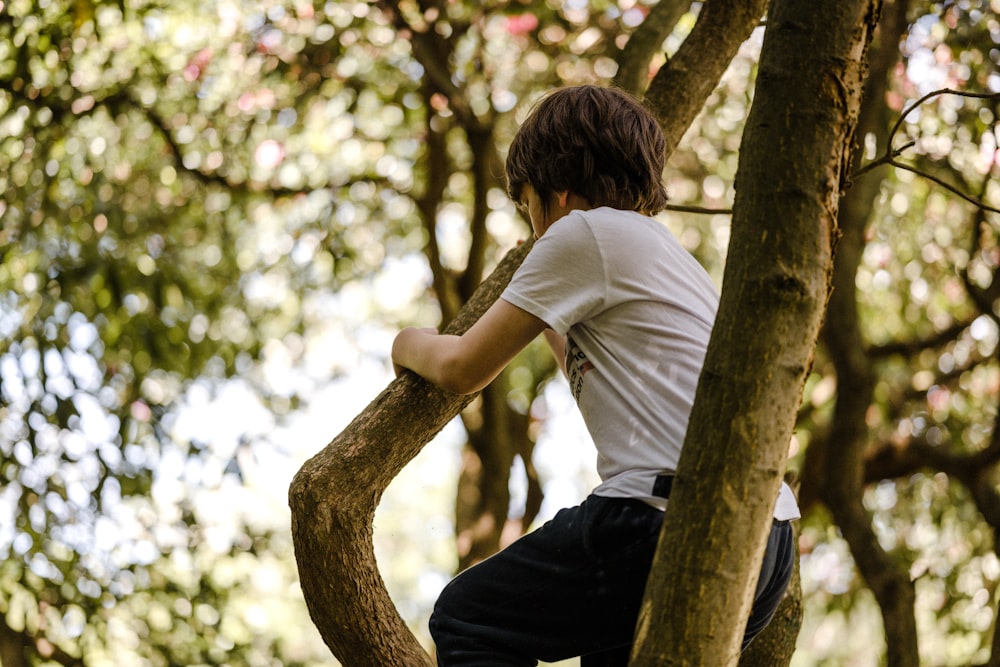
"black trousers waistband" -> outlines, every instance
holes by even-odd
[[[652,489],[652,495],[658,497],[666,499],[669,498],[675,476],[671,473],[665,473],[657,475],[657,476]]]

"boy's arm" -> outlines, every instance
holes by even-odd
[[[545,321],[499,298],[470,329],[461,336],[441,335],[429,329],[406,328],[397,335],[392,348],[392,359],[398,375],[401,368],[410,369],[438,386],[456,393],[473,393],[488,385],[513,358],[521,350],[546,328]]]

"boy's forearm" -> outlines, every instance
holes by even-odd
[[[435,329],[406,328],[399,333],[393,343],[392,358],[397,374],[404,368],[409,369],[431,382],[449,391],[466,394],[482,389],[497,376],[516,354],[544,329],[545,323],[535,316],[500,299],[467,331],[460,336],[438,334]]]
[[[480,389],[491,377],[484,379],[485,373],[465,361],[461,347],[462,340],[460,336],[440,334],[434,329],[410,328],[404,329],[398,334],[393,344],[392,359],[397,376],[403,368],[409,369],[432,383],[451,392],[465,394]]]

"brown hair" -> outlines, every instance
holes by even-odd
[[[535,189],[545,206],[553,193],[569,191],[585,198],[593,207],[606,206],[653,215],[664,208],[667,198],[662,179],[666,148],[660,126],[651,113],[636,99],[618,89],[586,85],[555,90],[536,105],[517,133],[510,147],[505,166],[509,196],[519,204],[523,186],[527,183]]]

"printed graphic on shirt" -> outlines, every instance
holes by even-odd
[[[589,361],[584,353],[575,343],[571,337],[567,337],[566,360],[566,366],[568,373],[569,384],[575,400],[579,402],[583,387],[584,377],[587,373],[594,369],[593,363]]]

